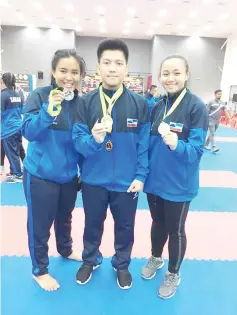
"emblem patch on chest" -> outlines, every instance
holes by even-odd
[[[138,119],[132,119],[128,118],[127,121],[127,127],[137,127],[138,125]]]
[[[170,130],[173,131],[182,133],[181,132],[183,131],[183,127],[184,125],[180,123],[178,123],[170,122]]]

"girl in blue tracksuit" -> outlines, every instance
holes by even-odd
[[[51,227],[54,221],[56,241],[59,254],[70,259],[80,260],[80,256],[72,251],[71,226],[71,213],[74,208],[77,195],[77,185],[78,181],[77,174],[78,154],[74,148],[72,140],[72,126],[79,101],[78,92],[76,88],[85,71],[85,65],[83,59],[73,50],[58,50],[55,54],[52,61],[52,85],[35,89],[29,97],[24,112],[24,117],[22,131],[23,135],[29,142],[27,155],[24,161],[24,190],[28,208],[28,220],[27,224],[29,248],[33,267],[33,276],[42,288],[48,291],[58,290],[59,286],[58,282],[48,274],[48,242]],[[60,90],[67,89],[71,97],[70,101],[66,100],[67,96]]]
[[[1,143],[3,147],[3,153],[5,153],[9,161],[10,165],[10,173],[6,181],[10,183],[22,182],[22,173],[20,159],[20,152],[22,145],[22,136],[21,132],[22,122],[22,116],[21,118],[23,104],[19,94],[15,90],[16,79],[14,75],[10,73],[4,73],[1,80],[1,124],[2,122],[1,131]]]
[[[185,88],[189,74],[189,69],[187,61],[182,56],[176,55],[167,58],[162,62],[160,72],[160,81],[167,93],[156,105],[153,110],[151,116],[151,134],[149,150],[149,174],[146,181],[144,189],[146,193],[152,218],[151,238],[152,246],[152,255],[142,270],[142,277],[146,279],[150,279],[154,277],[157,270],[161,268],[164,264],[162,257],[163,248],[169,238],[169,260],[168,271],[165,276],[165,280],[159,289],[158,294],[161,298],[169,298],[173,296],[180,281],[179,269],[185,254],[186,246],[185,223],[190,203],[197,194],[199,187],[199,166],[203,151],[208,125],[208,116],[206,107],[202,100]]]

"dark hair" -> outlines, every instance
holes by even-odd
[[[185,65],[187,75],[189,72],[189,67],[187,59],[183,56],[178,54],[172,54],[168,56],[161,62],[159,74],[160,77],[161,73],[161,70],[164,62],[171,59],[179,59],[183,60]],[[187,87],[187,80],[185,83],[185,87]]]
[[[157,86],[155,85],[151,85],[150,87],[150,91],[155,88],[157,88]]]
[[[52,70],[55,71],[58,63],[60,59],[65,58],[74,57],[77,61],[79,65],[80,69],[80,74],[81,78],[84,78],[85,74],[86,66],[84,59],[77,53],[76,49],[62,49],[56,51],[52,60]],[[51,83],[52,85],[55,80],[52,74],[51,77]]]
[[[4,83],[8,89],[15,90],[16,88],[16,79],[14,75],[8,72],[9,73],[4,73],[2,77],[2,79]]]
[[[117,50],[121,51],[124,55],[127,64],[129,57],[129,52],[128,47],[125,42],[120,39],[115,38],[113,39],[107,39],[101,42],[99,45],[97,50],[97,54],[98,62],[100,62],[101,58],[103,52],[107,50]]]
[[[221,92],[223,91],[219,89],[215,91],[215,95],[220,92]]]

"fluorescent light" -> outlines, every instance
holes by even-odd
[[[102,6],[98,6],[96,9],[96,11],[100,14],[104,14],[105,12],[105,8]]]
[[[53,24],[51,29],[50,32],[50,37],[52,41],[58,41],[62,40],[63,36],[63,32],[62,31],[57,25]]]
[[[213,2],[213,0],[203,0],[203,4],[209,4]]]
[[[195,38],[193,39],[197,38],[195,39],[199,38],[200,40],[200,31],[195,31],[197,32],[194,32],[192,36],[189,38]]]
[[[102,27],[103,28],[100,28],[99,32],[102,33],[107,33],[106,29]]]
[[[225,20],[229,17],[229,13],[225,13],[223,14],[218,17],[218,20],[220,20],[224,21]]]
[[[201,36],[195,35],[190,37],[191,41],[196,42],[200,42],[201,38],[199,37]]]
[[[167,10],[165,9],[163,9],[159,11],[159,16],[162,17],[166,16],[167,14]]]
[[[200,48],[200,47],[202,43],[201,38],[197,35],[196,35],[189,37],[187,40],[187,48],[190,50],[196,49]]]
[[[42,4],[40,2],[36,1],[37,2],[33,2],[32,4],[34,8],[38,10],[42,9]]]
[[[209,25],[204,26],[204,29],[207,31],[211,30],[213,28],[212,24],[207,24]]]
[[[49,22],[53,22],[51,21],[53,20],[51,16],[47,17],[45,17],[45,20]]]
[[[40,36],[40,30],[32,24],[29,24],[27,28],[25,30],[25,35],[30,38],[39,38]]]
[[[196,18],[198,15],[199,14],[195,11],[191,11],[189,17],[192,18]]]
[[[132,15],[130,16],[134,16],[136,12],[135,8],[131,7],[128,7],[127,10],[127,14]]]
[[[154,34],[154,30],[148,30],[146,33],[146,35],[150,36]]]
[[[182,30],[186,28],[186,25],[184,24],[179,24],[177,28],[180,30]]]
[[[154,28],[157,28],[159,25],[160,24],[156,22],[152,22],[151,26]]]
[[[101,25],[105,25],[106,24],[106,20],[102,18],[98,20],[98,24]]]
[[[122,33],[124,35],[128,35],[130,31],[128,29],[124,29]]]
[[[72,4],[70,3],[68,3],[64,5],[65,10],[70,11],[68,12],[72,12],[74,9]]]
[[[24,15],[20,13],[17,13],[16,15],[19,20],[24,20]]]
[[[125,20],[124,26],[128,27],[132,25],[132,21],[128,20],[126,22]]]
[[[60,29],[56,24],[52,24],[52,27],[51,28],[55,30],[60,30]]]
[[[8,7],[7,6],[9,5],[8,0],[0,0],[0,6]]]
[[[78,23],[79,19],[77,18],[72,18],[72,22],[74,23]]]
[[[81,32],[83,30],[81,26],[79,25],[77,25],[76,28],[75,28],[77,32]]]

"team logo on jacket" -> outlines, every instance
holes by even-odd
[[[138,123],[138,120],[136,119],[132,119],[128,118],[127,121],[127,127],[137,127]]]
[[[19,97],[10,97],[11,104],[12,103],[21,102],[21,98]]]
[[[180,123],[178,123],[170,122],[170,130],[173,131],[178,132],[182,132],[183,128],[184,125]]]

